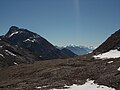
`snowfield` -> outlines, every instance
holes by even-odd
[[[116,58],[120,58],[120,51],[116,50],[111,50],[108,52],[97,55],[93,56],[95,59],[105,59]]]
[[[69,87],[71,88],[65,89],[50,89],[53,90],[116,90],[114,88],[110,88],[106,86],[94,84],[94,81],[92,80],[87,80],[87,81],[85,84],[81,85],[77,85],[73,84],[73,85]],[[68,86],[67,85],[67,87],[68,87]]]

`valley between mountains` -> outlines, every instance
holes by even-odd
[[[15,26],[11,26],[7,34],[0,37],[0,90],[60,90],[81,90],[81,88],[77,89],[73,88],[74,89],[69,89],[74,85],[79,85],[77,86],[85,85],[87,81],[88,82],[92,80],[93,81],[91,85],[97,84],[95,85],[98,86],[94,89],[90,89],[90,86],[83,90],[120,90],[120,30],[119,30],[114,33],[104,42],[97,48],[90,53],[85,54],[80,56],[73,52],[67,48],[63,49],[59,49],[50,43],[45,39],[39,35],[26,29],[19,28]]]

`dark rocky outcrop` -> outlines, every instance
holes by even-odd
[[[0,39],[0,67],[4,67],[8,66],[15,65],[22,63],[33,63],[35,59],[36,60],[39,60],[39,58],[35,56],[35,54],[26,49],[22,49],[24,48],[17,46],[19,45],[11,45],[7,42],[2,39]]]
[[[77,55],[68,49],[67,48],[64,48],[60,50],[65,54],[70,57],[73,57],[77,56]]]
[[[93,53],[96,54],[107,52],[107,51],[115,49],[120,50],[120,29],[113,34],[104,42],[96,49],[95,49]]]
[[[44,38],[37,34],[26,29],[15,27],[17,26],[11,26],[9,30],[6,35],[2,36],[0,36],[0,47],[1,45],[0,52],[0,60],[1,66],[8,66],[20,63],[30,63],[36,61],[43,60],[56,59],[63,58],[67,58],[72,57],[71,55],[67,54],[62,51],[58,49],[50,43]]]
[[[68,56],[66,56],[59,50],[50,43],[45,39],[39,35],[30,31],[26,29],[22,29],[15,26],[12,26],[8,32],[4,37],[10,44],[17,45],[23,48],[27,49],[32,52],[36,54],[36,55],[40,57],[40,59],[51,59],[60,58],[64,58]]]

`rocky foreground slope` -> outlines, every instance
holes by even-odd
[[[103,85],[114,88],[117,90],[120,90],[120,72],[118,69],[120,66],[120,59],[114,59],[99,60],[91,59],[91,60],[84,57],[81,58],[67,59],[60,60],[44,61],[40,62],[40,61],[33,64],[31,64],[25,65],[27,64],[22,65],[10,66],[9,68],[0,70],[0,90],[49,90],[55,88],[66,88],[63,86],[71,86],[72,84],[76,84],[78,85],[83,84],[85,83],[87,79],[94,80],[96,81],[93,83],[98,83],[99,85]],[[114,62],[110,63],[111,60]],[[40,87],[42,88],[37,88],[35,87]]]

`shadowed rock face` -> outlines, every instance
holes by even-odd
[[[22,49],[24,48],[17,46],[19,45],[12,45],[7,42],[2,38],[0,38],[0,67],[5,67],[13,65],[15,65],[23,63],[33,63],[35,59],[36,60],[40,60],[39,59],[36,55],[35,57],[35,54],[26,49]]]
[[[60,50],[65,54],[70,57],[73,57],[77,56],[77,55],[68,49],[67,48],[64,48]]]
[[[30,31],[26,29],[19,28],[15,26],[12,26],[9,30],[8,32],[4,37],[10,44],[17,45],[24,48],[29,50],[30,51],[31,51],[36,54],[36,55],[40,57],[40,59],[50,59],[61,58],[65,58],[70,56],[67,56],[55,47],[45,39],[39,35]]]
[[[104,42],[95,50],[94,51],[95,54],[103,53],[108,51],[111,50],[115,49],[120,50],[120,29],[113,34]]]
[[[9,30],[6,35],[2,36],[0,36],[0,65],[1,67],[14,65],[14,64],[18,63],[16,64],[25,63],[31,63],[35,61],[42,60],[54,59],[63,58],[74,57],[75,55],[76,54],[72,55],[68,53],[70,53],[70,51],[65,52],[61,50],[60,50],[55,47],[45,39],[39,35],[26,29],[19,28],[15,26],[11,26]]]

